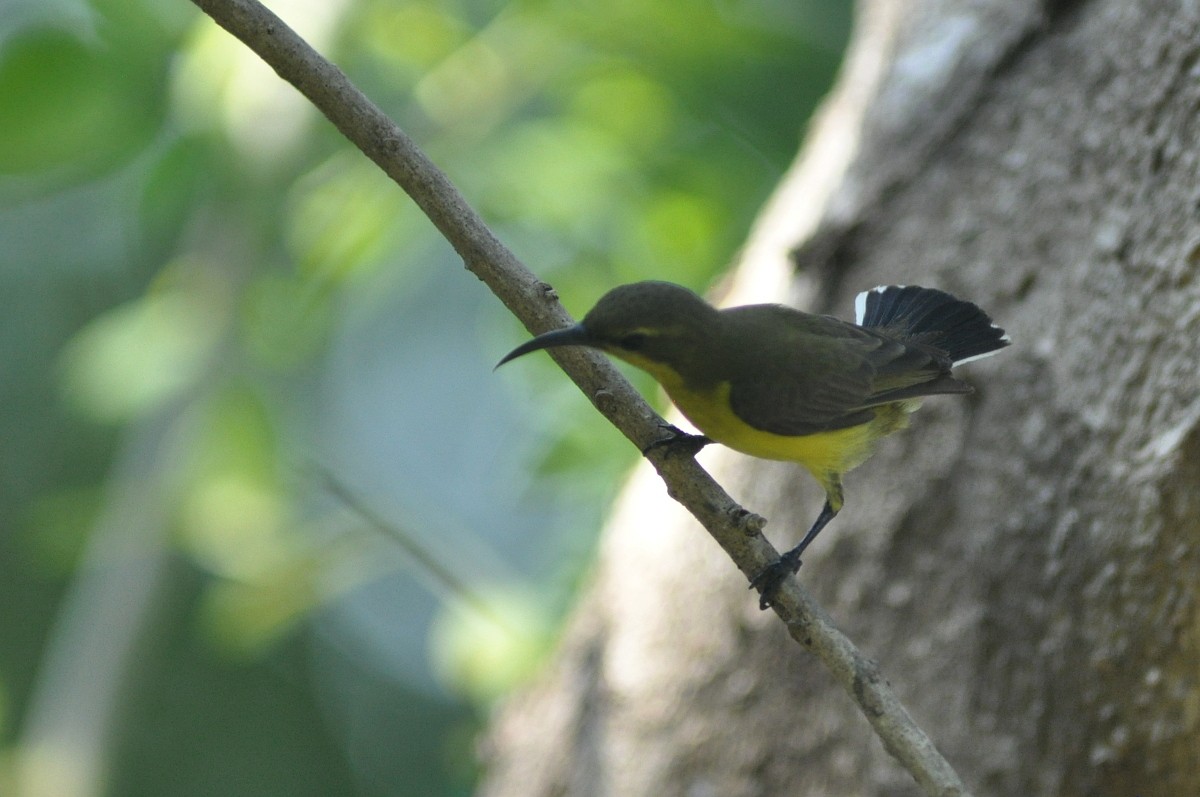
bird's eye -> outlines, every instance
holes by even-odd
[[[621,348],[630,351],[636,351],[642,348],[646,342],[647,336],[642,333],[631,333],[621,338],[618,342]]]

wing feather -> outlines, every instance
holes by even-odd
[[[865,329],[831,317],[804,314],[786,307],[760,306],[725,311],[733,322],[746,331],[735,338],[757,342],[752,351],[737,351],[735,359],[740,365],[731,379],[730,401],[733,412],[751,427],[776,434],[798,436],[845,428],[868,422],[875,416],[872,407],[900,400],[941,393],[969,392],[969,386],[950,377],[950,358],[942,351],[922,343],[901,341],[884,330]]]

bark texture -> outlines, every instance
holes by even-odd
[[[1200,130],[1200,4],[1192,0],[877,0],[860,5],[860,24],[841,78],[798,161],[767,208],[731,281],[731,297],[788,299],[848,318],[855,292],[885,282],[939,286],[979,303],[1010,331],[1014,347],[962,370],[978,391],[967,399],[934,399],[847,481],[847,507],[809,552],[800,576],[882,670],[976,795],[1146,797],[1200,794]],[[480,791],[487,796],[915,795],[918,788],[885,752],[853,704],[746,589],[745,581],[643,467],[615,508],[592,586],[575,615],[559,655],[540,681],[500,712],[485,747],[489,774]],[[822,496],[798,468],[707,450],[700,458],[744,505],[771,520],[766,533],[780,546],[791,544],[815,516]]]

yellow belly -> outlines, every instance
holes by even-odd
[[[766,459],[795,462],[805,467],[824,488],[837,509],[841,502],[840,476],[867,460],[877,440],[908,426],[908,414],[920,407],[919,399],[876,406],[874,417],[866,423],[838,430],[798,436],[779,435],[757,429],[745,423],[732,410],[729,399],[730,383],[722,383],[710,390],[696,390],[688,387],[674,370],[642,357],[621,351],[618,356],[650,373],[664,388],[673,402],[693,425],[713,440],[743,453]]]
[[[729,400],[730,386],[726,382],[710,392],[692,391],[680,385],[664,386],[672,400],[689,420],[708,437],[735,450],[761,458],[795,462],[803,466],[820,482],[827,492],[835,491],[842,475],[865,461],[870,455],[877,440],[907,426],[909,414],[920,405],[917,401],[899,402],[875,407],[875,417],[866,423],[842,429],[799,436],[779,435],[757,429],[745,423],[732,412]]]
[[[712,393],[704,394],[687,391],[668,392],[672,399],[688,419],[712,439],[744,453],[763,458],[798,462],[813,471],[842,473],[860,464],[870,455],[873,441],[906,426],[908,414],[897,404],[881,406],[874,419],[858,426],[801,436],[778,435],[751,427],[733,413],[728,400],[729,386],[725,384]]]

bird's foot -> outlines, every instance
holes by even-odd
[[[772,606],[772,597],[785,579],[796,573],[801,565],[801,550],[792,550],[782,555],[777,561],[760,571],[750,582],[749,588],[758,590],[760,594],[760,610],[766,610]]]
[[[648,455],[651,451],[661,448],[667,448],[669,453],[692,457],[713,441],[706,436],[687,433],[675,426],[664,422],[662,426],[666,434],[661,438],[651,443],[642,450],[642,455]]]

